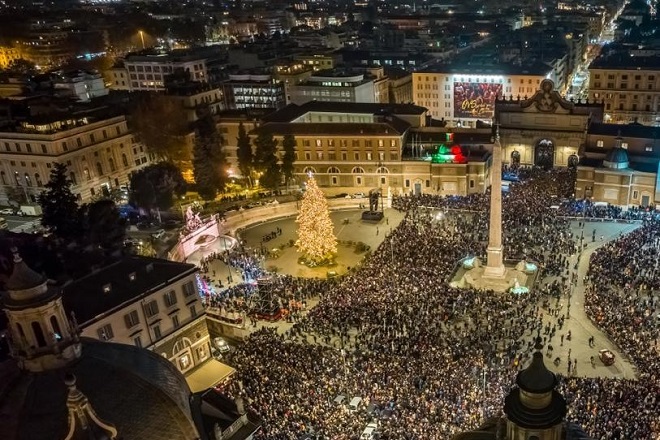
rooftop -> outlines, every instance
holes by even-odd
[[[615,137],[619,135],[624,138],[631,138],[655,140],[660,139],[660,127],[649,126],[636,123],[622,125],[622,124],[593,123],[589,125],[587,133],[590,135],[613,136]]]
[[[450,64],[434,64],[419,71],[416,73],[439,73],[483,75],[532,75],[545,76],[552,71],[552,67],[540,62],[523,65],[486,63],[471,62],[467,62],[458,62]]]
[[[629,52],[618,52],[608,55],[601,55],[594,60],[589,67],[589,69],[607,69],[634,70],[660,70],[660,57],[654,56],[631,56]]]
[[[197,270],[194,265],[153,258],[134,256],[127,256],[121,260],[64,286],[63,302],[67,309],[75,312],[78,322],[82,324],[104,314],[125,303],[138,300],[141,296],[152,292],[186,275],[193,273]]]
[[[297,123],[275,122],[266,123],[254,130],[254,134],[264,131],[278,135],[311,136],[309,135],[330,136],[389,136],[402,135],[411,125],[395,117],[390,121],[386,122],[362,123]]]
[[[426,108],[412,104],[389,104],[367,103],[351,103],[311,101],[301,105],[290,104],[280,110],[269,115],[263,118],[264,123],[269,122],[288,122],[298,118],[305,114],[311,112],[344,113],[352,113],[376,115],[412,115],[421,116],[428,112]]]

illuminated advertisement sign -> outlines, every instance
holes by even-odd
[[[454,118],[492,118],[494,114],[494,107],[496,98],[501,95],[502,89],[502,84],[498,83],[470,82],[454,82]]]

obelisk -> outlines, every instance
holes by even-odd
[[[487,250],[487,262],[483,276],[486,278],[503,278],[505,274],[505,267],[503,263],[502,229],[502,154],[500,142],[499,127],[498,123],[496,131],[496,135],[492,153],[491,176],[491,194],[490,207],[489,240]]]

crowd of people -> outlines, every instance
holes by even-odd
[[[638,206],[625,210],[621,207],[605,203],[597,203],[587,199],[582,200],[571,198],[561,201],[557,208],[558,214],[571,217],[582,217],[586,219],[631,220],[641,220],[658,217],[657,212],[653,206],[644,207]]]
[[[582,251],[582,240],[570,233],[568,221],[557,217],[557,211],[549,206],[550,196],[569,197],[573,188],[574,170],[532,171],[521,182],[513,184],[503,199],[503,226],[506,257],[534,260],[545,274],[540,287],[523,296],[448,287],[456,262],[467,255],[485,256],[489,195],[461,197],[415,196],[394,199],[394,207],[406,213],[402,223],[384,238],[383,244],[356,269],[337,281],[273,277],[282,302],[319,297],[318,305],[293,317],[290,329],[282,334],[269,327],[255,332],[226,358],[238,372],[225,391],[243,397],[251,410],[262,416],[263,426],[257,437],[272,440],[295,440],[306,434],[316,439],[356,440],[368,422],[377,417],[382,439],[428,440],[449,439],[458,432],[478,427],[485,419],[502,416],[503,398],[515,383],[515,374],[529,362],[537,338],[541,338],[546,356],[552,360],[552,347],[572,343],[564,328],[566,295],[575,277],[568,257]],[[641,229],[604,246],[592,257],[586,296],[586,312],[630,356],[640,370],[640,380],[590,379],[580,376],[574,359],[554,359],[567,367],[559,388],[569,402],[568,420],[580,424],[595,439],[653,440],[660,437],[660,388],[658,338],[657,256],[660,224],[651,219]],[[236,285],[220,298],[224,307],[233,307],[255,293],[251,288]],[[239,258],[228,258],[228,263],[258,268],[258,260],[243,253]],[[338,402],[338,396],[363,398],[357,412]],[[446,212],[440,223],[434,212]]]

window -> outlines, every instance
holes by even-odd
[[[373,153],[369,152],[367,153],[366,154],[367,160],[371,161],[372,159],[372,154]]]
[[[178,328],[180,324],[179,321],[178,314],[177,316],[176,314],[172,316],[172,323],[174,328]]]
[[[327,171],[328,174],[339,174],[340,172],[340,170],[336,167],[329,167]]]
[[[70,172],[69,179],[70,177],[71,182],[73,185],[77,185],[76,177],[74,172]]]
[[[192,281],[190,281],[183,285],[183,289],[184,297],[188,297],[194,294],[195,293],[195,289]]]
[[[107,324],[97,330],[97,332],[99,339],[104,341],[108,341],[113,339],[114,335],[111,324]]]
[[[138,335],[133,338],[134,344],[136,347],[141,348],[142,348],[142,345],[141,336]]]
[[[102,164],[99,162],[96,163],[96,168],[98,176],[102,176],[103,175],[103,171]]]
[[[307,161],[311,160],[311,152],[305,152],[305,160],[309,160]]]
[[[327,141],[328,147],[334,147],[335,143],[334,145],[334,140],[330,139]]]
[[[352,147],[355,148],[359,148],[360,144],[360,141],[358,140],[352,140]]]
[[[321,152],[317,152],[317,160],[323,160],[323,153]]]
[[[156,325],[152,327],[152,328],[154,335],[154,339],[159,340],[162,336],[161,330],[159,325]]]
[[[346,161],[347,159],[347,154],[346,152],[342,152],[341,155],[341,157],[342,161]]]
[[[83,174],[85,178],[87,181],[91,180],[91,176],[88,168],[84,168],[83,170]]]
[[[113,158],[109,158],[109,164],[111,173],[112,171],[113,173],[116,169],[115,165],[114,160]]]
[[[304,139],[303,141],[303,145],[304,147],[308,147],[310,146],[310,142],[309,139]]]
[[[632,198],[632,199],[636,200],[638,197],[638,192],[637,190],[633,191]]]
[[[125,322],[127,329],[129,329],[139,324],[139,316],[137,310],[134,310],[124,316]]]
[[[176,294],[174,290],[172,290],[164,294],[164,299],[166,306],[166,307],[170,307],[174,306],[177,302],[177,299]]]
[[[322,145],[322,141],[319,139],[316,140],[316,145],[317,147],[321,147]]]
[[[190,313],[192,318],[196,318],[197,316],[196,305],[194,304],[189,307]]]
[[[651,152],[653,151],[653,147],[651,146],[646,146],[645,149],[646,152]]]
[[[474,188],[475,184],[474,180],[470,180],[469,182],[469,186],[470,188]]]
[[[359,159],[360,161],[360,154],[357,152],[355,152],[354,155],[354,160],[358,161]]]
[[[597,140],[596,144],[597,146],[598,147],[602,147],[600,148],[604,147],[604,141],[602,140]]]
[[[337,176],[331,176],[331,179],[332,185],[336,185],[338,184],[338,180]]]
[[[82,147],[82,142],[81,138],[76,138],[77,144],[78,147]]]
[[[621,145],[622,148],[624,149],[628,149],[628,143],[626,142],[622,142]]]
[[[405,187],[410,187],[410,181],[411,180],[407,179],[405,181]]]
[[[46,154],[47,152],[47,148],[45,144],[41,144],[41,149],[43,154]]]
[[[158,314],[159,313],[159,309],[156,301],[152,299],[152,301],[148,303],[144,306],[146,317],[150,318]]]

